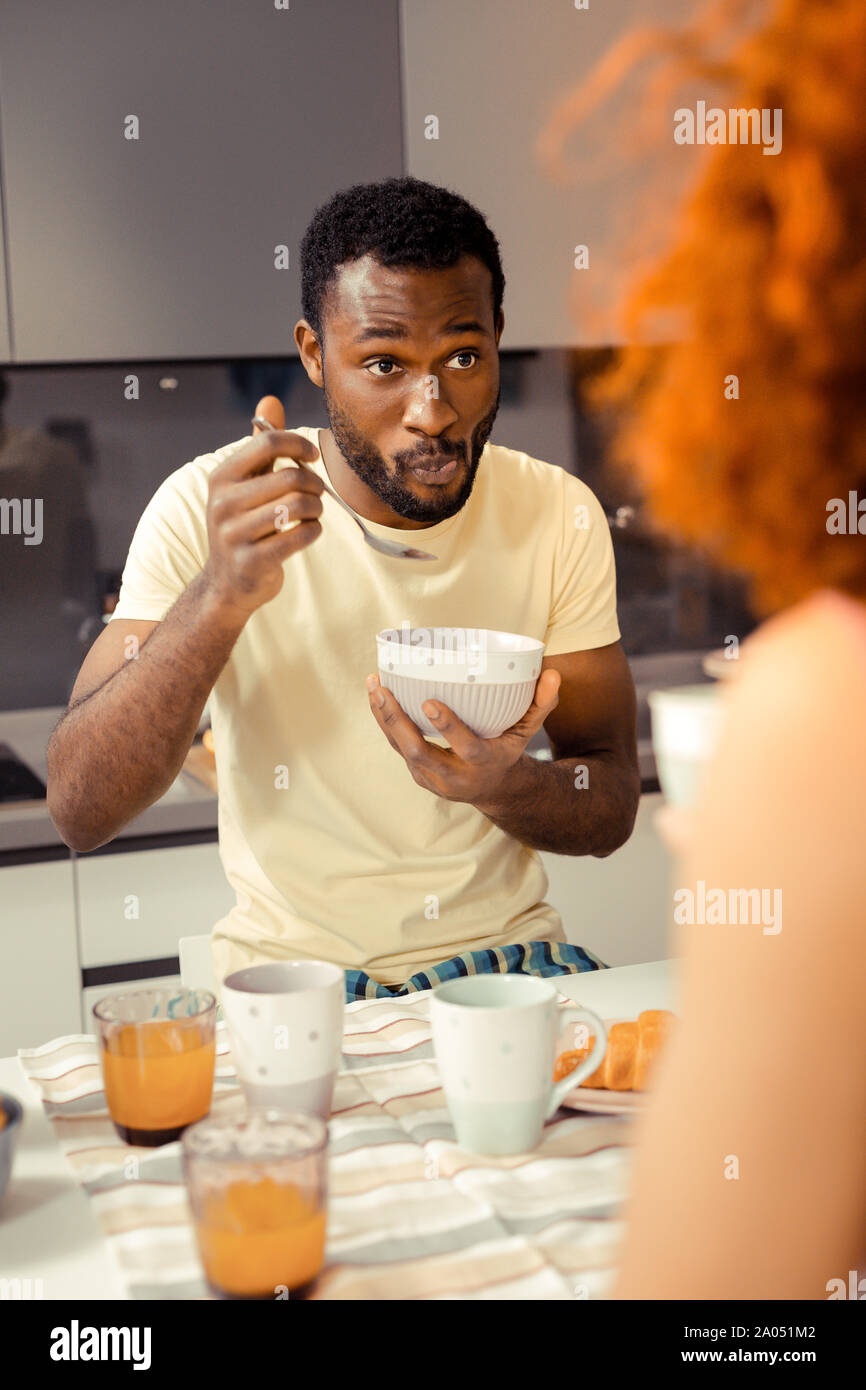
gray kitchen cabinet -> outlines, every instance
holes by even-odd
[[[0,1056],[16,1055],[18,1048],[36,1047],[59,1036],[80,1032],[80,975],[75,916],[75,896],[71,859],[6,866],[0,869]]]
[[[555,184],[537,158],[534,145],[557,100],[574,90],[619,37],[643,24],[674,29],[695,18],[695,0],[548,0],[504,4],[499,0],[436,0],[401,0],[401,45],[407,173],[453,188],[481,208],[499,240],[507,282],[502,349],[583,346],[623,341],[612,308],[637,255],[646,254],[652,232],[664,237],[670,208],[697,168],[697,149],[673,143],[673,110],[681,101],[673,99],[656,131],[647,131],[640,82],[630,77],[568,140],[561,157],[572,170],[569,183]],[[641,152],[636,143],[645,132],[649,141]],[[641,63],[636,71],[645,79],[648,65]],[[705,82],[696,95],[710,95]]]
[[[313,210],[338,189],[402,172],[398,0],[317,0],[313,3],[245,5],[233,0],[152,0],[141,6],[94,0],[36,7],[28,0],[5,0],[0,10],[0,83],[2,87],[2,143],[14,360],[19,363],[293,355],[292,327],[300,314],[299,243]],[[278,247],[288,248],[288,268],[274,263]],[[130,116],[138,121],[138,139],[128,139]]]

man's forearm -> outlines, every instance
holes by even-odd
[[[66,843],[83,852],[112,839],[121,828],[161,796],[176,776],[194,738],[204,704],[244,625],[244,619],[228,613],[211,600],[201,576],[190,585],[163,620],[119,670],[88,696],[74,704],[56,727],[46,749],[49,812]]]
[[[640,797],[640,782],[636,770],[607,754],[592,754],[546,762],[524,753],[511,769],[495,802],[474,804],[499,827],[533,849],[561,854],[606,856],[626,842],[633,828]]]

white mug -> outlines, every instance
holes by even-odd
[[[445,1096],[460,1146],[468,1152],[495,1155],[529,1152],[539,1142],[545,1122],[551,1118],[568,1093],[599,1066],[606,1047],[606,1031],[599,1017],[578,1005],[559,1010],[555,985],[548,979],[520,974],[484,974],[444,982],[433,990],[430,1011],[434,1049]],[[558,1038],[566,1020],[580,1019],[596,1037],[592,1051],[565,1079],[555,1083],[553,1077]]]
[[[311,1112],[327,1121],[330,1115],[334,1083],[341,1062],[345,1003],[345,971],[331,963],[307,959],[256,964],[229,974],[222,983],[221,998],[234,1061],[248,1104]]]
[[[647,697],[651,715],[652,741],[660,785],[667,801],[676,806],[691,807],[697,798],[704,771],[718,744],[724,710],[722,688],[712,683],[650,691]]]

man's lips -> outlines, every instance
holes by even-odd
[[[423,481],[428,482],[445,482],[455,474],[459,461],[455,458],[443,461],[419,462],[418,464],[410,466],[413,473]]]

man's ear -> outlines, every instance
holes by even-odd
[[[320,388],[324,386],[323,374],[324,350],[317,337],[315,332],[306,319],[302,319],[297,322],[294,331],[294,339],[298,348],[302,364],[311,382]]]

